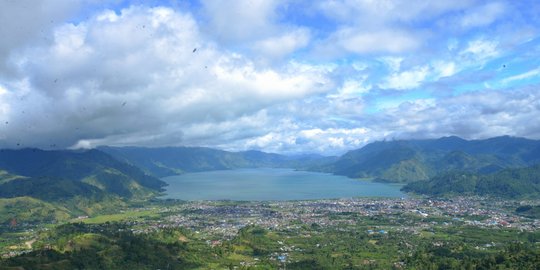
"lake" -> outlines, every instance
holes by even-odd
[[[257,201],[270,200],[300,200],[366,197],[407,197],[400,189],[403,185],[370,182],[351,179],[343,176],[313,172],[297,171],[290,169],[238,169],[234,170],[212,171],[186,174],[161,178],[170,185],[166,187],[166,195],[162,198],[170,198],[186,200],[253,200]]]

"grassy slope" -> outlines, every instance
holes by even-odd
[[[8,224],[14,219],[16,219],[17,223],[45,223],[57,221],[64,221],[69,219],[71,215],[69,210],[66,208],[29,197],[16,197],[18,198],[0,199],[0,224]]]

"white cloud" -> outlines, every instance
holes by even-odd
[[[288,0],[266,0],[212,1],[202,0],[202,6],[203,12],[206,16],[206,24],[203,23],[201,28],[207,35],[219,44],[236,51],[243,51],[243,53],[251,53],[252,57],[264,63],[275,63],[280,61],[288,55],[296,51],[309,45],[311,38],[310,28],[303,27],[281,22],[277,10],[286,7]]]
[[[417,67],[410,70],[404,71],[399,73],[395,73],[389,76],[386,81],[378,86],[384,89],[405,90],[415,88],[421,85],[421,83],[425,80],[429,73],[429,69],[426,65],[421,67]]]
[[[352,148],[357,148],[362,146],[372,140],[372,135],[370,130],[365,128],[332,128],[324,129],[317,128],[313,129],[281,130],[278,132],[270,132],[261,136],[249,139],[242,143],[248,149],[264,149],[265,151],[290,153],[315,152],[338,155]]]
[[[277,27],[274,22],[276,19],[276,14],[275,9],[281,1],[275,0],[240,0],[236,1],[218,0],[203,0],[202,5],[209,21],[210,31],[212,35],[225,42],[242,42],[259,39],[276,33]]]
[[[369,123],[364,122],[370,130],[379,130],[392,131],[387,135],[399,138],[435,138],[450,135],[455,135],[470,139],[486,138],[504,135],[533,137],[540,138],[540,125],[529,121],[540,117],[539,92],[532,88],[513,92],[503,91],[473,92],[441,100],[422,99],[417,101],[404,102],[397,106],[389,107],[383,112],[369,120]]]
[[[473,61],[484,61],[488,59],[496,56],[499,54],[498,49],[498,43],[497,41],[480,38],[481,39],[476,39],[469,42],[466,48],[460,52],[460,56],[466,57]]]
[[[213,42],[205,39],[192,16],[161,7],[154,8],[132,7],[114,15],[106,11],[76,25],[66,24],[56,29],[53,44],[31,49],[21,65],[21,71],[28,74],[27,86],[5,85],[8,93],[27,91],[24,102],[18,100],[12,95],[8,102],[24,113],[11,114],[8,120],[14,124],[0,143],[4,146],[13,146],[16,140],[22,144],[45,147],[53,144],[64,147],[72,145],[91,146],[102,144],[177,145],[187,142],[197,145],[197,137],[201,144],[209,141],[219,145],[220,135],[208,132],[213,139],[202,138],[197,130],[205,126],[234,130],[235,119],[255,114],[264,109],[275,104],[327,92],[334,83],[327,77],[328,67],[292,62],[275,67],[262,67],[243,55],[220,50]],[[239,133],[234,136],[245,136]]]
[[[303,28],[291,31],[279,36],[271,37],[258,41],[256,41],[252,49],[265,55],[271,59],[280,59],[285,56],[295,51],[308,45],[310,38],[310,34],[308,30]]]
[[[134,6],[120,10],[102,10],[102,1],[92,1],[94,9],[83,15],[73,15],[80,3],[59,1],[43,1],[43,7],[34,4],[27,10],[23,7],[33,1],[8,1],[0,13],[1,33],[4,38],[0,47],[0,147],[32,146],[91,147],[101,144],[161,146],[168,145],[200,145],[235,150],[254,148],[277,152],[313,152],[338,153],[387,136],[406,137],[431,137],[454,135],[473,138],[507,134],[540,138],[540,126],[529,120],[539,118],[538,89],[515,90],[513,83],[540,75],[538,69],[504,78],[510,71],[494,73],[495,64],[507,60],[510,65],[527,64],[538,56],[537,44],[531,41],[537,35],[535,18],[528,18],[508,2],[395,0],[322,0],[314,3],[280,0],[202,1],[200,5],[180,4],[174,8]],[[471,91],[478,85],[492,85],[494,89],[456,94],[455,88]],[[507,83],[511,89],[499,92],[497,82]],[[414,91],[372,91],[373,88]],[[440,24],[449,21],[455,22],[453,26]],[[63,23],[68,16],[73,23]]]
[[[416,20],[420,18],[428,19],[447,12],[457,11],[465,9],[474,4],[474,1],[465,0],[445,1],[402,0],[380,0],[376,1],[370,0],[328,0],[322,1],[318,4],[319,9],[328,16],[337,20],[348,21],[357,21],[364,24],[376,24],[378,25],[396,22],[408,22]]]
[[[502,83],[506,84],[512,82],[526,79],[538,76],[540,75],[540,68],[535,68],[537,69],[533,69],[524,73],[523,73],[505,78],[501,81]]]
[[[31,0],[20,0],[16,1],[2,1],[0,12],[0,35],[1,39],[0,46],[0,77],[8,75],[16,75],[16,67],[13,66],[20,56],[14,58],[13,53],[23,54],[26,48],[35,44],[46,44],[50,42],[49,37],[51,30],[65,19],[74,11],[78,9],[80,5],[79,1],[59,0],[45,0],[38,3]]]
[[[329,38],[331,43],[335,42],[346,51],[359,54],[384,52],[387,53],[400,53],[416,49],[420,44],[420,40],[412,34],[402,30],[381,30],[374,32],[362,32],[348,27],[337,32],[333,38]]]
[[[380,60],[387,65],[390,71],[393,72],[399,72],[401,68],[401,63],[403,62],[404,58],[402,57],[390,57],[386,56],[388,57],[381,57]]]
[[[363,94],[368,93],[373,86],[364,83],[368,76],[361,76],[363,77],[357,80],[355,79],[346,79],[341,86],[337,91],[333,93],[328,95],[329,98],[341,98],[341,99],[345,98],[358,97]]]
[[[498,18],[504,14],[506,7],[503,3],[499,2],[491,2],[484,5],[467,11],[460,19],[460,23],[461,27],[466,28],[486,26],[494,22]]]
[[[458,68],[457,68],[455,63],[453,62],[452,62],[437,61],[432,64],[434,71],[437,75],[438,78],[447,77],[451,76],[458,72]]]

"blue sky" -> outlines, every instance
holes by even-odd
[[[391,139],[432,138],[455,135],[468,139],[478,139],[506,135],[540,139],[540,1],[509,1],[331,0],[309,1],[270,0],[208,1],[89,1],[48,0],[37,4],[30,0],[15,1],[3,0],[0,5],[0,65],[0,147],[81,148],[103,145],[173,146],[178,145],[214,147],[229,150],[259,149],[271,152],[339,154],[377,140]]]

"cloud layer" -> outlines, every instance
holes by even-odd
[[[474,138],[508,135],[540,138],[540,126],[530,119],[540,118],[539,63],[538,17],[527,13],[540,8],[535,2],[515,4],[511,1],[452,1],[427,4],[423,1],[319,1],[315,3],[279,0],[240,1],[204,1],[192,6],[161,4],[150,6],[138,3],[109,4],[105,6],[89,2],[44,1],[41,5],[32,5],[27,1],[8,1],[0,13],[1,35],[11,38],[0,41],[0,147],[76,148],[103,145],[199,145],[234,150],[256,149],[286,153],[314,152],[336,154],[385,138],[427,138],[451,135]]]

